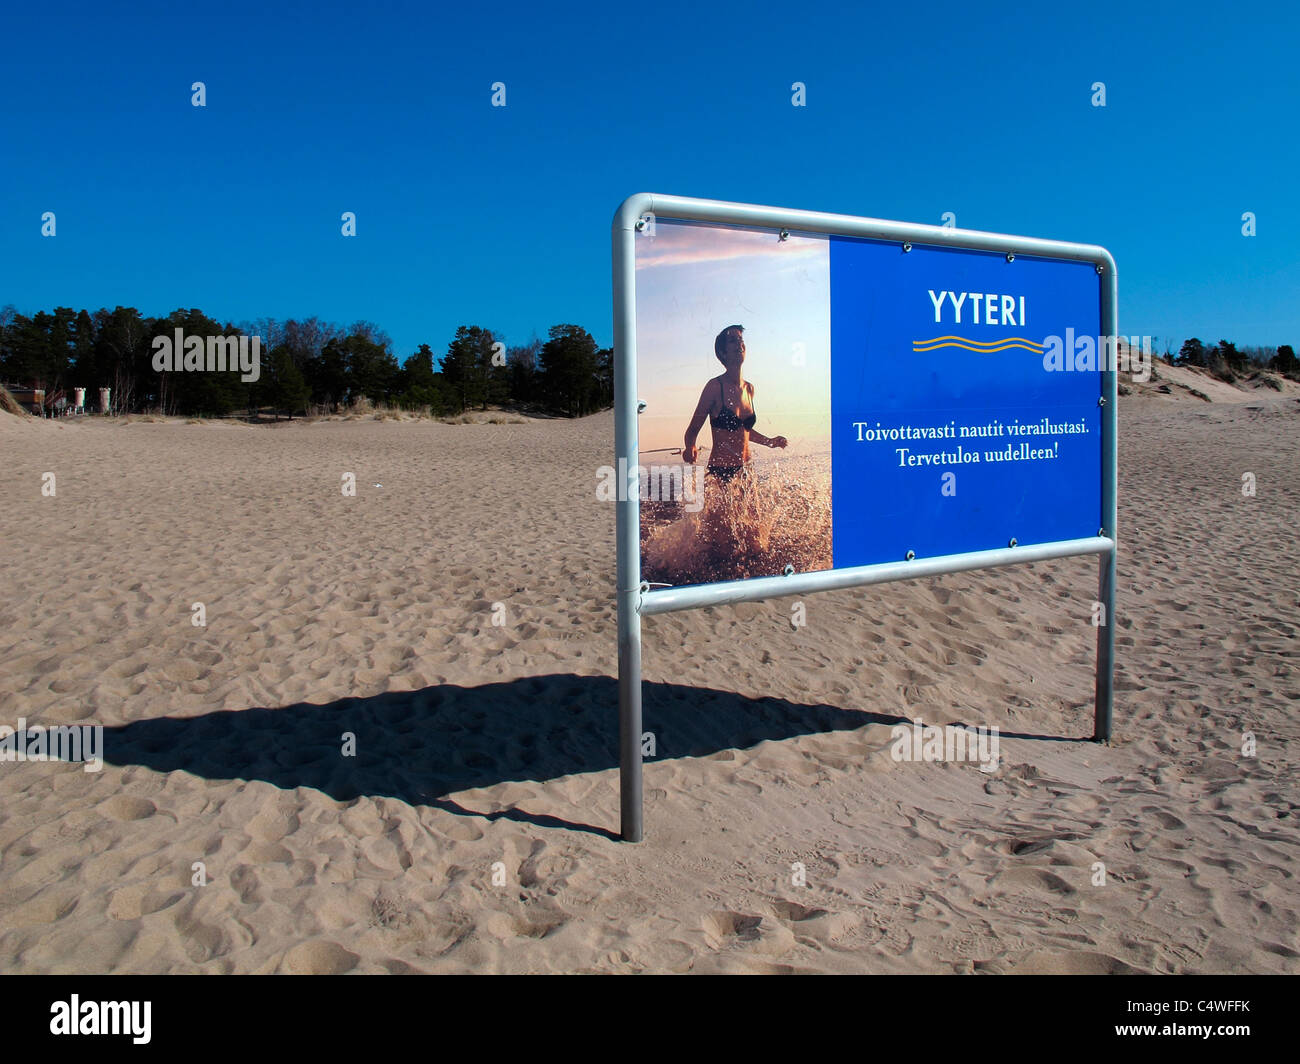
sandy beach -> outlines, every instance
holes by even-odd
[[[792,626],[792,598],[652,617],[644,622],[645,726],[656,738],[645,772],[647,841],[619,843],[613,510],[595,497],[596,469],[613,461],[613,415],[496,425],[360,419],[277,424],[96,419],[44,423],[0,413],[0,724],[103,724],[105,765],[0,762],[0,972],[287,973],[477,972],[1299,973],[1300,761],[1300,388],[1159,393],[1152,384],[1120,401],[1119,569],[1115,741],[1091,743],[1097,559],[1077,558],[805,597],[806,626]],[[890,755],[891,725],[916,718],[999,728],[1002,764],[898,763]],[[355,498],[339,490],[344,473],[355,473]]]

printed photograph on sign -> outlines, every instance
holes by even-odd
[[[654,586],[700,584],[829,569],[833,564],[831,515],[830,246],[825,237],[660,220],[636,236],[636,264],[638,397],[645,406],[638,418],[642,579]]]

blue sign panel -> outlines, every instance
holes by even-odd
[[[831,237],[830,244],[832,551],[835,568],[947,555],[1097,536],[1102,525],[1102,375],[1111,357],[1100,341],[1101,285],[1093,263],[944,248]]]

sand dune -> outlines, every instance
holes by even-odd
[[[7,972],[1297,972],[1299,588],[1300,401],[1264,391],[1234,404],[1122,400],[1116,741],[1091,744],[1096,560],[1077,559],[806,597],[807,626],[792,627],[790,599],[647,618],[644,625],[645,719],[657,752],[645,769],[647,842],[618,844],[613,507],[595,500],[596,469],[612,460],[613,416],[492,426],[366,421],[262,426],[97,420],[49,424],[0,415],[0,724],[102,723],[107,764],[96,774],[69,763],[0,763],[0,970]],[[890,725],[915,717],[1001,729],[1001,767],[891,760]],[[56,473],[57,496],[41,496],[44,471]],[[356,498],[340,493],[342,473],[356,474]]]

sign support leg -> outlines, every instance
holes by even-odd
[[[619,590],[618,598],[619,727],[621,839],[627,842],[641,842],[643,837],[643,796],[641,735],[642,731],[640,615],[638,611],[639,589]]]
[[[641,620],[641,603],[638,441],[637,420],[640,407],[637,398],[636,350],[635,257],[634,240],[644,225],[642,215],[650,210],[650,197],[633,195],[618,209],[612,229],[614,347],[615,447],[619,492],[616,503],[617,568],[616,572],[619,711],[620,811],[622,841],[636,843],[643,839]]]
[[[1112,548],[1100,557],[1098,600],[1104,611],[1104,624],[1098,627],[1095,702],[1094,741],[1105,742],[1111,739],[1114,689],[1115,609],[1118,542],[1118,509],[1117,502],[1118,456],[1117,426],[1118,404],[1117,272],[1113,260],[1108,259],[1095,267],[1101,277],[1101,333],[1110,339],[1115,362],[1105,368],[1102,398],[1102,519],[1104,527],[1098,532],[1109,536]]]
[[[1097,656],[1095,698],[1095,724],[1093,737],[1095,741],[1107,741],[1111,738],[1112,722],[1115,631],[1115,585],[1117,548],[1113,548],[1101,556],[1100,565],[1098,600],[1104,611],[1104,624],[1099,625],[1097,635]]]

